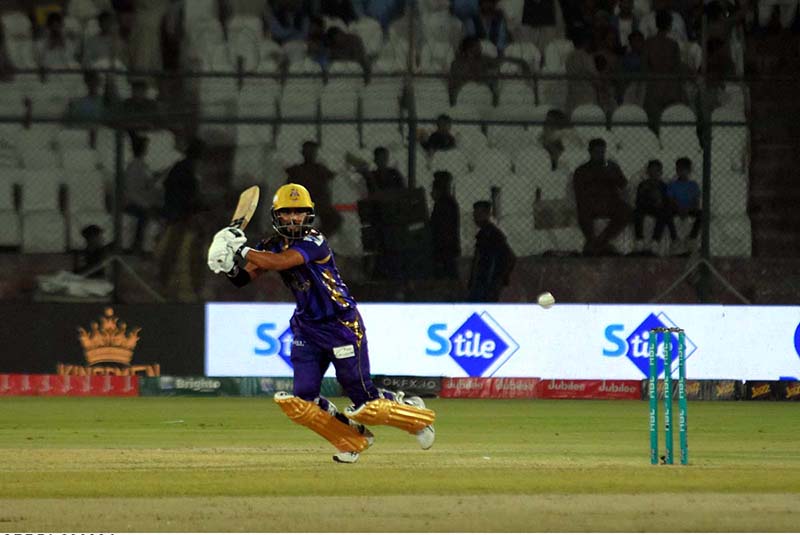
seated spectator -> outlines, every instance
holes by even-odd
[[[143,240],[148,221],[156,217],[159,212],[162,193],[158,186],[159,178],[152,173],[145,160],[146,155],[149,145],[149,139],[132,132],[131,138],[133,158],[128,165],[125,172],[125,196],[126,200],[124,211],[136,218],[136,225],[134,239],[131,247],[132,253],[139,254],[143,253]]]
[[[577,168],[573,176],[573,186],[579,226],[585,238],[584,253],[589,255],[616,254],[617,252],[610,243],[625,227],[630,222],[632,210],[623,197],[623,191],[627,184],[627,180],[616,163],[606,160],[606,142],[600,138],[594,138],[589,143],[590,160]],[[594,224],[596,219],[611,219],[599,235],[595,237]]]
[[[404,15],[406,0],[357,0],[353,5],[359,17],[366,16],[378,20],[385,35],[388,31],[393,21]]]
[[[567,90],[565,112],[569,115],[578,106],[584,104],[598,104],[597,96],[598,72],[595,61],[590,51],[590,39],[588,33],[577,31],[573,40],[574,48],[567,57],[565,63],[566,75],[571,77],[567,82]]]
[[[436,130],[429,134],[425,130],[420,130],[418,134],[418,138],[423,148],[429,155],[438,150],[449,150],[454,148],[456,144],[455,137],[450,133],[452,121],[449,115],[444,114],[437,116],[436,125]]]
[[[68,104],[64,120],[68,123],[72,122],[96,124],[101,122],[106,119],[106,110],[107,112],[106,100],[100,92],[100,77],[96,71],[85,71],[83,76],[87,89],[87,95],[82,97],[71,99]]]
[[[365,49],[362,39],[357,34],[349,33],[336,26],[325,29],[325,22],[321,17],[315,16],[310,18],[310,23],[307,44],[307,55],[319,63],[324,71],[329,70],[331,63],[335,61],[350,61],[358,63],[367,74],[370,68]]]
[[[331,187],[335,174],[327,167],[317,161],[318,146],[316,142],[308,141],[303,143],[301,152],[304,162],[286,168],[287,178],[287,183],[296,183],[306,187],[315,203],[315,210],[317,217],[317,226],[324,235],[329,237],[335,235],[342,223],[342,217],[333,205]]]
[[[552,109],[547,112],[541,132],[538,137],[539,143],[550,155],[552,169],[557,169],[559,158],[567,149],[575,148],[583,144],[577,132],[571,126],[569,120],[563,112],[557,109]]]
[[[692,161],[687,157],[681,157],[675,163],[676,177],[667,187],[667,196],[670,204],[672,215],[682,219],[693,218],[694,220],[688,237],[678,237],[678,241],[671,252],[675,254],[695,249],[702,222],[701,197],[699,185],[691,179]]]
[[[140,78],[136,78],[130,81],[131,87],[131,96],[123,101],[119,105],[120,118],[128,129],[139,130],[156,128],[159,121],[159,116],[160,108],[158,102],[148,96],[149,87],[146,80]]]
[[[74,255],[74,273],[82,274],[88,271],[93,271],[86,277],[93,278],[105,278],[105,267],[97,269],[108,257],[113,244],[104,244],[103,229],[95,224],[91,224],[81,229],[81,235],[85,241],[85,248]]]
[[[637,189],[634,217],[634,222],[636,245],[635,250],[645,252],[650,252],[657,250],[665,227],[669,229],[671,239],[676,240],[676,231],[671,215],[671,211],[667,197],[667,185],[663,178],[663,164],[658,160],[651,160],[647,167],[647,178],[640,183]],[[651,216],[656,220],[652,235],[652,248],[648,247],[643,243],[644,239],[643,226],[645,216]]]
[[[43,69],[66,67],[72,65],[75,61],[75,51],[72,45],[66,38],[64,31],[63,17],[60,12],[52,12],[47,16],[46,23],[46,30],[44,36],[34,42],[34,53],[37,65]]]
[[[431,196],[434,202],[430,218],[430,227],[432,236],[433,254],[433,265],[434,279],[458,279],[458,259],[460,255],[460,225],[459,206],[452,192],[452,175],[447,171],[435,171],[431,191]]]
[[[684,101],[683,82],[677,79],[669,79],[677,74],[683,74],[685,69],[682,63],[679,45],[669,34],[670,23],[672,15],[669,11],[659,11],[656,17],[658,33],[646,40],[643,59],[645,74],[657,76],[647,81],[644,108],[647,113],[652,129],[656,132],[661,113],[667,106]]]
[[[498,55],[502,55],[504,50],[511,41],[511,37],[509,33],[506,19],[502,10],[497,7],[497,0],[480,0],[478,13],[464,20],[464,35],[477,37],[480,40],[487,39],[493,43],[497,49]]]
[[[282,45],[287,42],[296,40],[303,41],[307,39],[309,30],[311,9],[309,0],[270,0],[270,4],[272,8],[268,23],[269,33],[276,42]]]
[[[672,0],[653,0],[651,11],[640,20],[639,29],[647,39],[655,36],[661,29],[657,22],[658,13],[663,11],[668,13],[670,16],[669,26],[667,26],[666,31],[670,38],[678,42],[687,42],[688,40],[686,25],[683,18],[680,13],[672,9]]]
[[[405,188],[405,180],[397,169],[388,166],[389,160],[389,151],[384,147],[378,147],[373,150],[374,161],[376,168],[371,170],[366,162],[356,157],[350,153],[346,153],[346,160],[361,174],[365,181],[367,190],[369,194],[375,194],[379,192]]]
[[[451,65],[448,83],[448,88],[451,105],[456,103],[458,93],[463,85],[469,82],[486,83],[496,96],[497,90],[497,63],[494,58],[483,55],[479,38],[472,36],[468,36],[461,41],[458,51]]]

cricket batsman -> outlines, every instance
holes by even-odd
[[[421,398],[379,389],[371,381],[366,332],[357,305],[339,274],[332,252],[324,236],[314,228],[314,204],[307,189],[301,185],[291,183],[280,187],[274,196],[271,208],[272,226],[276,233],[250,248],[243,232],[239,228],[227,227],[216,233],[208,252],[208,266],[214,273],[224,273],[235,286],[242,287],[266,271],[277,271],[296,299],[296,308],[290,322],[293,335],[291,358],[294,374],[294,392],[276,392],[274,400],[291,420],[316,432],[338,449],[332,460],[342,463],[355,463],[362,452],[373,443],[374,437],[366,425],[389,425],[414,434],[423,450],[433,446],[435,413],[426,407]],[[340,412],[332,402],[320,395],[323,375],[332,363],[335,369],[337,379],[353,405]]]

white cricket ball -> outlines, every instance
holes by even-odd
[[[544,292],[537,297],[537,303],[542,307],[546,309],[549,308],[555,304],[555,299],[553,295],[549,292]]]

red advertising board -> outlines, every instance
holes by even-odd
[[[0,396],[113,396],[117,397],[130,396],[138,396],[139,386],[137,376],[90,375],[83,376],[54,375],[0,374]]]
[[[551,379],[539,381],[537,390],[539,398],[548,399],[641,399],[642,391],[641,381],[633,380],[585,380]]]
[[[442,385],[440,397],[447,398],[478,398],[491,399],[532,398],[536,397],[537,384],[540,380],[536,378],[447,378],[442,380]]]

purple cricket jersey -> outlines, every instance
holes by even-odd
[[[312,230],[305,237],[287,242],[283,239],[272,239],[261,242],[255,249],[278,253],[288,248],[296,250],[304,257],[305,264],[278,272],[287,287],[293,292],[297,304],[293,318],[300,323],[315,322],[337,319],[351,322],[357,316],[356,303],[340,276],[334,260],[334,256],[324,236],[318,230]]]

